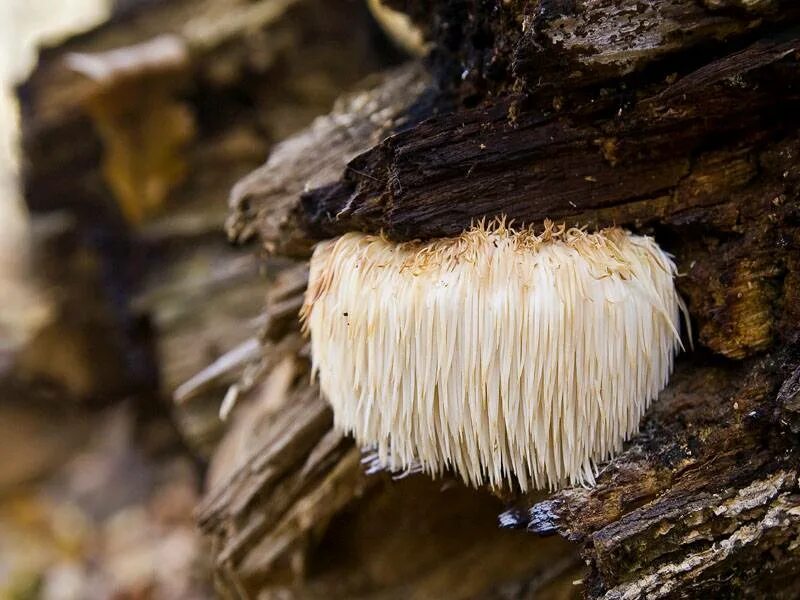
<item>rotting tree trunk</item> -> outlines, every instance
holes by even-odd
[[[169,0],[134,3],[108,24],[44,53],[38,69],[22,89],[27,201],[39,221],[44,212],[70,213],[79,249],[96,257],[91,294],[113,366],[93,371],[114,377],[80,393],[104,397],[142,384],[135,357],[158,366],[161,394],[217,405],[225,389],[252,359],[233,395],[240,397],[223,437],[215,418],[184,430],[201,452],[213,455],[199,524],[210,537],[219,588],[226,596],[371,597],[588,597],[797,597],[800,545],[797,442],[800,431],[800,140],[798,136],[800,9],[782,0],[463,0],[389,0],[414,18],[431,43],[427,59],[382,72],[302,131],[280,143],[368,72],[391,64],[372,39],[365,11],[314,0]],[[468,490],[456,480],[367,474],[358,448],[332,429],[331,412],[308,377],[308,350],[295,318],[306,281],[305,261],[314,242],[349,230],[382,231],[397,240],[457,234],[475,218],[501,214],[532,224],[549,217],[592,228],[614,223],[651,235],[676,257],[694,331],[694,348],[680,358],[671,381],[622,455],[602,466],[597,486],[537,495]],[[253,319],[262,301],[258,273],[216,236],[225,209],[218,199],[233,188],[227,233],[238,242],[257,237],[272,258],[266,314]],[[152,320],[151,352],[131,331],[134,314]],[[59,377],[58,360],[32,362],[33,376]],[[132,61],[118,67],[121,48]],[[342,43],[331,52],[331,30]]]
[[[614,223],[651,235],[675,256],[680,271],[679,290],[689,303],[695,346],[680,358],[671,382],[622,454],[603,466],[595,488],[562,490],[544,499],[503,496],[509,506],[500,523],[539,535],[558,534],[578,543],[589,568],[584,590],[589,597],[797,597],[800,568],[800,495],[798,491],[798,395],[800,372],[800,185],[798,121],[800,70],[800,12],[791,1],[740,2],[735,0],[466,2],[395,0],[390,4],[411,14],[434,46],[426,63],[434,77],[431,87],[393,121],[366,133],[356,128],[358,143],[337,145],[342,135],[335,127],[316,128],[284,144],[265,165],[241,183],[232,197],[231,234],[256,231],[270,249],[300,255],[313,241],[352,230],[383,232],[397,240],[456,234],[477,218],[502,214],[530,224],[550,217],[590,228]],[[220,542],[228,575],[253,581],[245,569],[250,543],[242,540],[260,506],[271,506],[273,498],[237,502],[231,497],[211,496],[203,514],[203,525]],[[344,455],[322,475],[301,460],[294,466],[323,488],[351,459]],[[331,165],[314,177],[295,163],[302,156]],[[330,519],[329,513],[305,496],[309,521]],[[254,536],[274,540],[275,530],[266,524]],[[347,108],[358,123],[359,108]],[[369,96],[379,102],[382,87]]]

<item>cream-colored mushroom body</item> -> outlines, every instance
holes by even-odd
[[[354,436],[359,444],[375,448],[378,463],[395,472],[417,465],[434,476],[450,468],[472,485],[518,484],[523,490],[594,482],[596,463],[613,455],[637,429],[643,413],[666,384],[679,346],[679,317],[683,306],[674,286],[675,265],[652,239],[614,228],[592,233],[545,224],[544,234],[536,235],[531,229],[515,230],[498,221],[489,226],[479,225],[457,237],[424,242],[394,243],[382,237],[352,233],[318,245],[311,260],[310,280],[301,317],[311,336],[313,369],[334,412],[335,425]]]

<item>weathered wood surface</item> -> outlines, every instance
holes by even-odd
[[[591,559],[593,576],[588,583],[590,594],[612,598],[703,596],[722,592],[735,596],[755,594],[789,598],[796,596],[796,578],[800,564],[796,545],[800,526],[800,498],[797,494],[797,441],[780,409],[776,409],[781,380],[799,363],[797,347],[772,357],[749,361],[745,364],[720,364],[707,357],[682,360],[669,386],[646,419],[642,432],[623,454],[604,467],[598,486],[592,489],[565,489],[526,511],[511,511],[502,517],[507,526],[523,526],[538,534],[558,533],[586,543],[585,555]]]
[[[745,186],[756,172],[746,161],[757,151],[796,126],[798,97],[794,88],[797,62],[792,56],[800,47],[800,31],[794,30],[777,39],[768,38],[686,74],[673,83],[639,91],[611,90],[569,110],[520,112],[518,97],[430,119],[390,138],[350,162],[340,182],[304,193],[303,204],[309,230],[320,237],[355,229],[382,231],[396,238],[432,237],[456,234],[477,218],[503,213],[519,222],[534,223],[550,218],[595,225],[627,225],[667,218],[695,207],[723,202],[722,189],[685,190],[698,177],[731,190]]]
[[[493,2],[470,0],[455,2],[404,0],[387,0],[386,4],[410,14],[433,43],[431,62],[442,88],[454,90],[467,104],[475,104],[485,98],[525,88],[528,92],[574,90],[587,85],[616,80],[647,70],[656,71],[678,65],[701,65],[722,48],[750,39],[756,32],[797,18],[797,8],[791,0],[564,0]]]
[[[675,256],[681,273],[677,284],[689,305],[696,346],[680,359],[671,382],[624,453],[602,467],[596,488],[563,490],[545,500],[504,496],[515,507],[501,515],[502,524],[540,534],[559,534],[580,543],[591,570],[585,588],[590,597],[796,597],[796,579],[800,566],[800,519],[797,382],[800,359],[800,188],[797,84],[800,16],[793,3],[673,0],[666,2],[421,2],[398,0],[390,4],[411,13],[435,46],[429,61],[440,95],[427,106],[427,116],[390,135],[347,163],[336,180],[295,195],[292,210],[304,232],[291,231],[293,243],[333,236],[349,230],[382,231],[399,240],[455,234],[476,218],[504,214],[529,224],[551,217],[591,227],[618,224],[652,235]],[[261,226],[255,217],[251,225],[271,248],[280,248],[288,232]]]

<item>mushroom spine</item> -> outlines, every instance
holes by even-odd
[[[675,264],[653,239],[612,227],[593,233],[547,222],[539,235],[531,228],[515,229],[498,219],[487,226],[482,222],[456,237],[423,242],[394,243],[381,236],[352,233],[318,244],[311,260],[310,276],[301,318],[311,337],[313,372],[318,373],[322,391],[333,408],[335,425],[375,451],[378,463],[395,472],[416,466],[435,476],[450,468],[471,485],[517,485],[523,490],[594,483],[596,463],[618,453],[624,441],[637,432],[643,413],[667,383],[679,345],[680,312],[685,309],[674,285]]]

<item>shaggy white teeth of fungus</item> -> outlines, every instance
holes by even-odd
[[[674,286],[675,265],[652,239],[613,228],[592,234],[546,222],[544,233],[536,236],[531,229],[514,230],[498,219],[487,227],[482,223],[457,237],[424,242],[393,243],[382,237],[352,233],[318,245],[311,260],[310,281],[301,315],[312,342],[313,372],[319,374],[321,389],[333,408],[335,425],[375,451],[375,462],[394,472],[419,466],[433,476],[451,468],[471,485],[519,485],[522,490],[594,483],[596,463],[620,451],[624,441],[637,432],[643,413],[666,385],[679,344],[679,314],[684,308]]]

